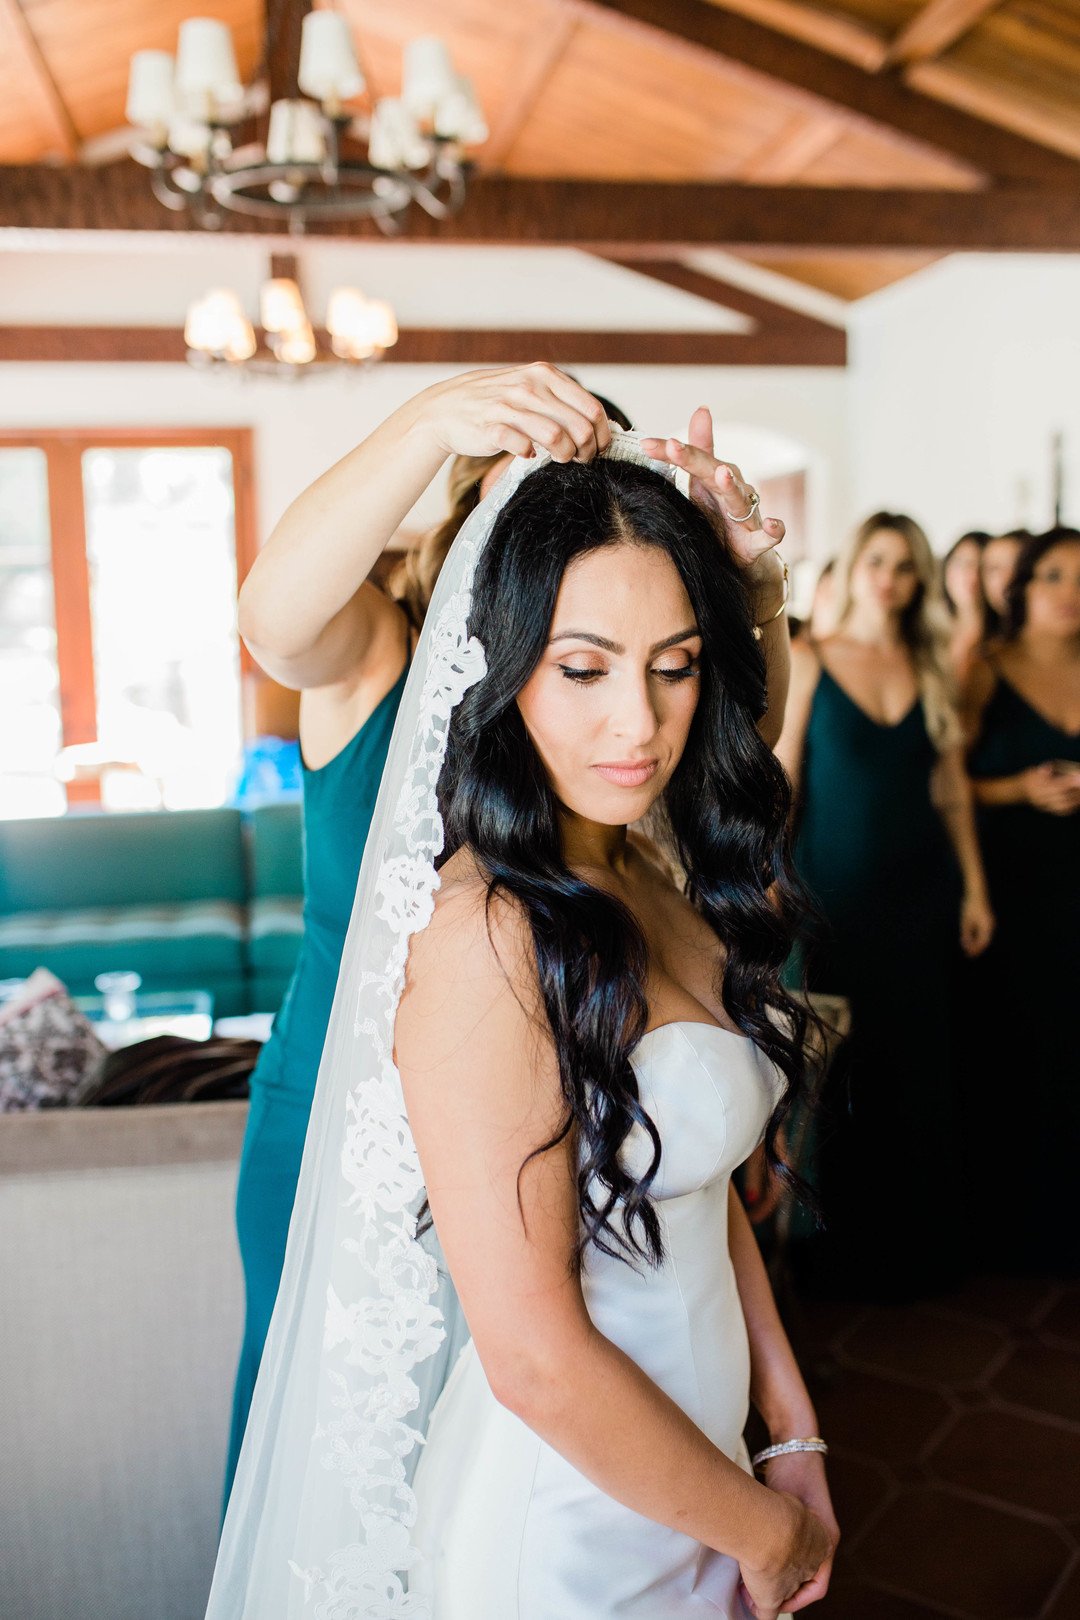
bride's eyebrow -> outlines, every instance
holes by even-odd
[[[582,640],[616,655],[623,655],[626,650],[624,646],[592,632],[574,629],[568,629],[557,633],[550,638],[549,645],[553,645],[559,641],[569,639]],[[650,648],[650,656],[672,647],[692,637],[701,636],[697,626],[693,625],[659,642]]]

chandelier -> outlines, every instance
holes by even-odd
[[[189,305],[184,332],[188,361],[195,366],[297,377],[324,372],[341,365],[365,366],[378,361],[397,340],[398,332],[394,311],[386,301],[368,298],[357,288],[341,287],[332,292],[327,304],[325,338],[319,339],[305,305],[293,259],[274,260],[271,275],[260,290],[260,320],[263,333],[262,346],[236,292],[225,287],[210,290]]]
[[[445,43],[435,36],[417,38],[404,46],[401,96],[377,100],[368,113],[346,108],[366,91],[348,21],[339,11],[308,9],[308,0],[270,0],[263,58],[250,85],[241,84],[229,26],[215,19],[191,18],[180,23],[177,53],[140,50],[131,59],[126,115],[136,131],[130,146],[132,157],[150,169],[153,192],[171,210],[188,211],[201,228],[220,228],[229,212],[278,221],[292,233],[302,233],[308,222],[373,218],[387,235],[400,230],[413,202],[437,219],[449,217],[463,202],[470,167],[466,149],[485,141],[488,131],[470,82],[456,73]],[[296,21],[297,6],[302,19],[294,80],[291,61],[284,76],[300,93],[279,95],[283,31]]]

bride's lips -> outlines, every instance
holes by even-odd
[[[594,765],[593,769],[607,780],[617,785],[629,788],[637,788],[649,781],[658,768],[659,762],[656,758],[647,761],[633,762],[607,762]]]

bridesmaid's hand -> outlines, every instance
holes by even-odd
[[[980,955],[990,944],[996,925],[996,921],[987,896],[978,892],[964,895],[961,908],[961,946],[968,958]]]
[[[1023,797],[1034,807],[1048,813],[1059,815],[1068,815],[1080,808],[1080,766],[1075,773],[1058,771],[1051,762],[1027,769],[1020,774],[1019,781]]]
[[[548,451],[556,462],[588,461],[611,442],[605,410],[587,390],[556,367],[541,361],[526,365],[468,372],[429,388],[420,395],[421,419],[441,450],[448,454],[479,456],[511,455],[532,458],[537,447]]]
[[[724,539],[735,561],[756,582],[770,582],[779,570],[769,553],[785,538],[785,525],[779,518],[763,518],[757,506],[745,522],[739,521],[751,508],[756,492],[735,465],[719,460],[715,453],[712,414],[706,407],[698,407],[691,419],[687,440],[644,438],[641,446],[650,457],[684,469],[690,476],[690,496],[709,518],[718,534]]]
[[[798,1499],[822,1524],[829,1538],[830,1550],[817,1569],[785,1602],[786,1612],[794,1613],[825,1596],[829,1585],[836,1547],[840,1538],[840,1530],[834,1513],[826,1480],[824,1458],[820,1453],[794,1453],[771,1459],[766,1466],[765,1482],[770,1489],[779,1490]]]

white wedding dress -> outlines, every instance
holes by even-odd
[[[743,1620],[736,1563],[681,1533],[638,1515],[602,1492],[493,1397],[471,1340],[464,1348],[433,1413],[414,1482],[420,1511],[414,1539],[427,1555],[411,1580],[431,1602],[433,1620],[702,1620],[711,1615]],[[745,1037],[704,1023],[676,1022],[648,1031],[632,1057],[642,1103],[659,1131],[663,1155],[653,1190],[666,1256],[660,1269],[630,1266],[590,1250],[581,1284],[590,1314],[598,1329],[623,1350],[676,1402],[727,1456],[750,1468],[742,1437],[749,1396],[749,1344],[726,1237],[730,1175],[758,1144],[779,1092],[780,1078],[770,1061]],[[652,1151],[646,1132],[635,1129],[624,1148],[624,1162],[645,1170]]]

